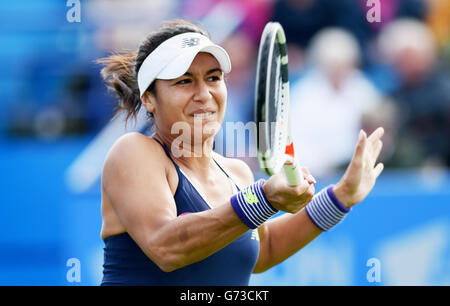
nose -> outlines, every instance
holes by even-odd
[[[199,102],[204,103],[209,101],[212,97],[212,95],[210,91],[210,87],[208,85],[204,80],[201,80],[196,82],[194,97],[193,98],[195,102]]]

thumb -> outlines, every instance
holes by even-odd
[[[362,165],[365,147],[366,147],[367,139],[367,135],[365,131],[361,130],[359,134],[359,138],[356,147],[351,163],[358,167],[361,167]]]

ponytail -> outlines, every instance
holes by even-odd
[[[136,118],[138,112],[139,112],[141,105],[139,90],[135,73],[135,61],[136,55],[133,51],[132,53],[114,54],[108,57],[97,60],[97,63],[105,66],[101,71],[101,75],[106,84],[107,88],[115,93],[118,100],[118,104],[114,118],[123,111],[127,111],[126,121],[131,117]]]

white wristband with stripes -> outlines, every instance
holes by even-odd
[[[313,222],[317,227],[324,231],[328,231],[343,220],[348,213],[352,209],[345,206],[337,199],[332,190],[333,186],[330,186],[320,191],[313,199],[305,208],[307,214]]]

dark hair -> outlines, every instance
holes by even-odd
[[[209,37],[209,33],[204,29],[197,25],[181,19],[178,19],[162,23],[155,31],[152,31],[140,45],[137,52],[114,54],[108,57],[97,60],[96,62],[105,66],[101,71],[101,76],[107,84],[107,88],[113,91],[116,95],[118,99],[118,103],[117,110],[114,117],[123,111],[127,111],[126,121],[131,117],[136,117],[142,105],[137,80],[137,74],[143,62],[151,52],[157,48],[161,43],[174,36],[189,32],[194,32],[202,34]],[[155,94],[154,82],[146,90]]]

